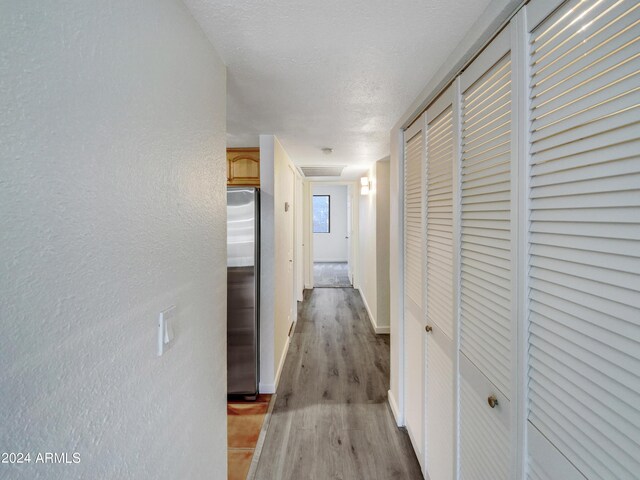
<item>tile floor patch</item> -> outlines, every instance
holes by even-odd
[[[228,404],[227,418],[228,426],[228,444],[229,448],[254,448],[257,442],[265,415],[268,410],[268,403],[246,404],[237,404]]]
[[[253,449],[230,449],[228,452],[228,480],[245,480],[249,471],[253,455]]]
[[[229,401],[227,405],[228,459],[228,480],[245,480],[249,472],[254,452],[269,406],[272,396],[265,394],[259,394],[255,402]]]

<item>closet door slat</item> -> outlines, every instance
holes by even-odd
[[[423,136],[421,131],[406,143],[405,170],[405,223],[406,227],[405,234],[405,294],[418,308],[422,308],[422,253],[423,237],[422,204],[422,162]]]
[[[452,139],[453,133],[452,108],[450,106],[427,124],[427,189],[426,193],[427,243],[427,317],[429,322],[439,326],[449,338],[453,338],[453,283],[452,247],[453,243],[452,226],[453,199],[452,194],[452,164],[453,148]]]
[[[511,61],[507,54],[488,70],[463,93],[462,154],[461,263],[461,352],[475,364],[506,397],[510,398],[511,352],[511,263],[510,242],[511,238],[510,163]],[[487,325],[494,325],[505,335],[485,335]],[[472,246],[478,244],[478,237],[483,239],[480,248]]]

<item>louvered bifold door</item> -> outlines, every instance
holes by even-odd
[[[427,293],[426,312],[429,330],[427,334],[426,443],[426,470],[432,480],[453,478],[454,443],[454,347],[453,343],[454,321],[453,255],[453,169],[455,149],[454,120],[452,104],[453,88],[449,88],[427,110],[427,133],[426,246],[426,289]]]
[[[551,14],[548,1],[531,3],[527,11],[530,24],[530,86],[531,184],[529,380],[529,478],[557,478],[557,472],[566,472],[564,478],[614,479],[639,479],[640,471],[640,5],[637,1],[591,0],[571,0]]]
[[[405,132],[404,175],[404,328],[405,373],[405,419],[406,427],[419,460],[423,465],[424,441],[424,398],[425,352],[423,296],[424,250],[424,241],[425,235],[423,213],[423,185],[424,139],[422,126],[424,122],[422,116]]]
[[[512,272],[511,175],[512,72],[510,57],[510,30],[507,26],[461,75],[462,109],[461,233],[460,314],[460,458],[461,478],[468,479],[506,480],[510,478],[510,459],[513,452],[510,437],[510,415],[513,319]]]

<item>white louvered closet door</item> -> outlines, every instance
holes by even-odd
[[[604,479],[640,479],[640,3],[632,0],[571,0],[545,19],[555,6],[535,0],[527,9],[530,36],[531,111],[530,234],[529,429],[529,478],[573,478]]]
[[[512,341],[515,305],[512,290],[512,265],[513,239],[511,221],[511,167],[512,79],[510,55],[510,28],[506,27],[461,75],[462,109],[461,235],[460,332],[460,457],[461,479],[507,480],[511,478],[510,464],[513,453],[510,429],[510,411],[512,364]]]
[[[454,385],[455,381],[454,364],[454,295],[453,272],[454,259],[453,216],[454,207],[453,174],[456,137],[454,129],[454,118],[452,105],[454,89],[450,87],[427,110],[427,131],[426,248],[426,288],[427,296],[426,307],[427,323],[431,330],[427,333],[426,392],[426,470],[431,480],[452,479],[454,462]]]
[[[404,285],[405,363],[406,374],[405,381],[405,419],[406,427],[421,465],[423,465],[424,445],[424,401],[425,355],[423,279],[424,269],[424,241],[425,235],[423,213],[423,184],[424,146],[423,125],[424,121],[422,117],[405,131],[404,182]]]

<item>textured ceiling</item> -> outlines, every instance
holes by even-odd
[[[345,164],[344,178],[357,176],[373,162],[389,154],[389,131],[452,51],[487,5],[490,0],[328,0],[324,1],[276,0],[184,0],[215,46],[228,67],[228,146],[257,146],[259,134],[275,134],[297,165]],[[334,148],[332,155],[322,154],[321,147]]]

